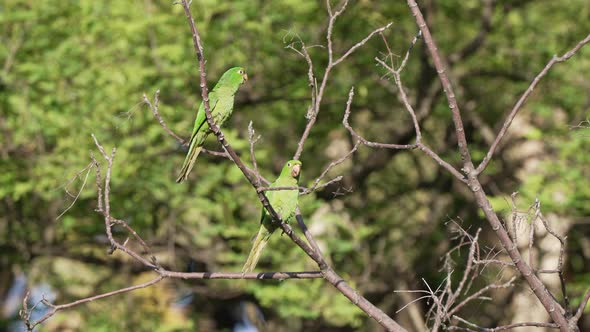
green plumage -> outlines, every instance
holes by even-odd
[[[262,212],[260,229],[254,241],[253,245],[242,271],[244,273],[253,271],[260,257],[261,252],[266,245],[274,231],[278,228],[278,224],[272,220],[271,216],[263,207]],[[288,222],[294,217],[298,201],[299,191],[295,189],[293,190],[288,190],[266,191],[266,195],[271,205],[280,216],[283,221]],[[297,160],[291,160],[285,164],[278,178],[271,184],[271,188],[282,187],[298,187],[298,182],[301,170],[301,162]]]
[[[225,72],[214,87],[209,94],[209,102],[212,118],[220,128],[231,115],[233,111],[234,101],[234,97],[238,89],[248,78],[243,68],[239,67],[233,67]],[[211,131],[207,122],[205,110],[203,101],[201,103],[195,121],[189,145],[189,149],[176,182],[181,182],[187,179],[189,174],[193,167],[205,141]]]

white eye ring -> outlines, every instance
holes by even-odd
[[[290,167],[291,167],[291,163],[288,163],[287,166]]]
[[[243,75],[244,73],[244,71],[243,70],[239,70],[239,74]]]

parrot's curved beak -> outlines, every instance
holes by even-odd
[[[244,73],[243,78],[244,76],[244,82],[248,81],[248,77],[247,73]]]
[[[291,171],[292,178],[293,177],[298,177],[300,173],[301,169],[301,165],[299,164],[295,164],[297,165],[294,165]]]

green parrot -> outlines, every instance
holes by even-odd
[[[251,250],[242,271],[244,273],[252,272],[258,262],[261,253],[273,233],[279,226],[272,218],[270,214],[263,207],[261,219],[261,225],[255,239]],[[266,191],[266,195],[271,205],[279,215],[283,221],[288,222],[295,216],[295,212],[298,202],[299,190],[288,190]],[[298,183],[301,171],[302,163],[298,160],[291,160],[286,163],[277,179],[271,184],[270,188],[283,187],[298,187]]]
[[[226,71],[209,94],[209,103],[212,116],[216,124],[221,127],[224,123],[232,114],[234,103],[234,97],[238,89],[248,78],[244,69],[240,67],[233,67]],[[201,102],[195,121],[188,152],[183,164],[180,174],[176,181],[179,183],[187,179],[189,174],[192,169],[201,150],[205,140],[211,131],[207,122],[205,112],[204,103]]]

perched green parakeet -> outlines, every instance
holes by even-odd
[[[251,250],[242,271],[243,273],[252,272],[256,265],[260,257],[261,252],[269,240],[271,235],[279,226],[272,218],[270,214],[263,208],[262,210],[261,225],[255,239]],[[295,216],[295,212],[298,202],[299,191],[296,189],[292,190],[288,190],[266,191],[266,195],[271,205],[279,215],[283,221],[288,222]],[[272,188],[281,187],[298,187],[298,183],[301,171],[302,163],[298,160],[291,160],[286,163],[277,179],[271,185]]]
[[[234,97],[238,89],[248,78],[244,69],[240,67],[233,67],[226,71],[209,94],[209,103],[212,116],[217,126],[221,127],[224,123],[232,114],[234,103]],[[203,101],[201,103],[195,121],[188,152],[183,164],[180,174],[175,182],[181,182],[187,179],[188,175],[192,169],[201,150],[205,140],[211,131],[207,122],[205,110]]]

